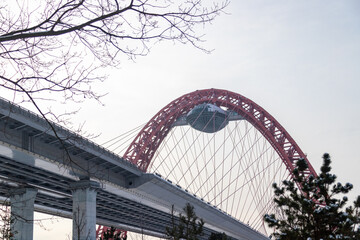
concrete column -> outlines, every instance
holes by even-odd
[[[96,240],[96,198],[97,190],[100,186],[100,184],[96,182],[88,180],[81,180],[72,184],[71,185],[73,200],[73,240]]]
[[[14,240],[33,240],[33,233],[34,211],[34,202],[36,197],[37,189],[31,188],[23,188],[21,189],[17,189],[10,192],[11,216],[12,221],[11,226],[11,230],[14,235]]]

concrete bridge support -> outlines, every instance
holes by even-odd
[[[73,240],[96,240],[96,200],[97,190],[100,186],[100,184],[96,182],[88,180],[81,180],[71,185],[73,199]]]
[[[32,240],[33,238],[34,209],[34,203],[37,192],[37,189],[31,188],[21,188],[15,190],[11,192],[10,200],[11,208],[11,231],[14,235],[14,240]]]

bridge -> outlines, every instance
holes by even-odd
[[[149,171],[153,167],[161,172],[161,168],[155,162],[151,165],[152,157],[156,158],[156,151],[160,151],[161,145],[165,138],[169,138],[171,129],[184,125],[184,118],[194,106],[205,103],[211,103],[217,106],[224,106],[225,99],[218,103],[219,97],[213,103],[201,95],[205,91],[200,91],[185,95],[171,103],[159,112],[139,133],[122,157],[89,140],[54,123],[50,123],[40,116],[0,98],[0,201],[11,205],[11,212],[17,219],[12,226],[16,233],[16,239],[32,239],[33,231],[32,221],[34,211],[73,219],[73,239],[95,239],[95,224],[109,226],[158,237],[165,237],[165,229],[172,220],[171,209],[173,205],[177,213],[188,203],[193,204],[198,217],[203,218],[205,225],[203,239],[208,239],[211,233],[223,232],[233,239],[268,239],[256,225],[263,227],[262,214],[270,209],[272,202],[268,199],[263,207],[256,193],[261,191],[257,189],[248,191],[253,196],[248,202],[258,204],[254,206],[239,202],[241,208],[251,212],[260,209],[259,216],[242,219],[235,214],[225,212],[231,209],[218,201],[225,196],[208,192],[220,190],[211,190],[203,194],[184,181],[184,174],[192,170],[184,170],[180,180],[172,181],[170,175],[177,170],[167,170],[161,174]],[[285,130],[272,119],[254,103],[248,106],[243,104],[248,99],[244,98],[239,106],[250,109],[243,112],[238,109],[225,109],[226,121],[237,121],[245,119],[257,128],[269,143],[270,148],[281,157],[276,158],[288,176],[295,160],[304,155]],[[250,163],[245,172],[245,182],[264,182],[265,176],[281,172],[273,160],[255,172],[251,178],[247,171],[255,164]],[[239,194],[229,193],[226,198],[231,199],[231,204],[245,198],[239,197],[241,188],[237,189],[229,184],[224,188],[228,193],[230,189]],[[180,105],[184,101],[188,102],[189,97],[199,96],[199,92],[202,100],[192,101],[192,105]],[[256,121],[262,121],[264,129],[273,134],[264,134]],[[206,179],[212,179],[219,167],[214,167],[213,173]],[[211,185],[221,185],[213,180],[205,180]],[[274,165],[274,173],[263,171]],[[262,183],[266,192],[272,189],[267,184]],[[224,93],[224,91],[210,90],[214,93]],[[235,103],[227,91],[229,101]],[[275,177],[266,177],[271,182]],[[232,163],[230,168],[236,167],[236,163]],[[254,223],[248,224],[249,220],[254,219]],[[235,182],[230,176],[229,183]],[[222,178],[227,179],[228,175],[224,174]],[[197,169],[199,177],[202,170]],[[174,158],[170,155],[166,154],[167,158]],[[188,169],[195,169],[191,164]],[[191,180],[195,185],[197,180]],[[260,109],[262,115],[257,114]],[[250,118],[250,113],[255,119]],[[220,131],[220,127],[214,131]],[[263,193],[259,193],[265,199]]]

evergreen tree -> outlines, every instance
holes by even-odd
[[[224,232],[222,233],[211,233],[211,236],[210,234],[209,240],[227,240],[229,239],[225,233]]]
[[[331,162],[329,154],[322,155],[324,161],[319,176],[309,176],[307,180],[303,172],[308,170],[307,162],[303,159],[298,160],[295,168],[293,172],[293,180],[283,180],[283,186],[279,186],[275,183],[273,184],[275,195],[274,201],[279,210],[279,214],[266,214],[264,218],[270,227],[274,228],[273,236],[277,239],[306,240],[351,239],[360,239],[360,196],[358,196],[352,207],[349,203],[346,195],[354,186],[348,182],[344,185],[336,181],[337,176],[329,172],[331,169],[330,164]],[[302,186],[302,193],[296,186]]]
[[[171,227],[166,227],[166,232],[167,236],[168,236],[175,240],[183,239],[192,240],[198,240],[199,236],[203,235],[203,229],[204,221],[196,216],[194,208],[190,203],[187,203],[185,207],[183,208],[185,215],[181,214],[179,216],[179,220],[177,225],[176,220],[174,216],[174,209],[172,206],[172,223]]]

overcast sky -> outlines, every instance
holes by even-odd
[[[299,1],[279,0],[233,0],[227,10],[228,14],[221,16],[204,30],[206,34],[204,46],[215,50],[210,54],[206,54],[188,45],[161,43],[154,46],[148,56],[136,59],[136,63],[124,61],[120,68],[110,72],[109,79],[104,83],[96,86],[100,91],[109,93],[103,99],[104,107],[93,102],[85,102],[81,111],[73,121],[79,123],[86,120],[85,131],[102,134],[96,141],[101,143],[146,122],[163,107],[179,96],[199,89],[218,88],[236,92],[249,98],[264,108],[283,125],[305,153],[314,167],[318,171],[322,161],[321,157],[324,152],[329,152],[333,159],[333,169],[341,183],[350,182],[355,185],[353,195],[360,195],[360,157],[358,151],[360,144],[360,129],[359,125],[360,113],[360,29],[360,1],[356,0]],[[65,239],[66,234],[71,231],[70,227],[60,233],[59,224],[55,226],[48,225],[51,231],[35,231],[35,239],[45,239],[44,234],[50,234],[52,239]]]

